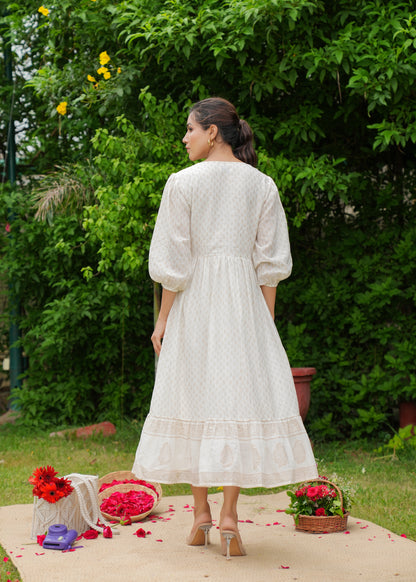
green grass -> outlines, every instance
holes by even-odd
[[[118,428],[117,434],[110,437],[95,436],[82,440],[71,437],[59,438],[11,424],[0,426],[0,506],[33,502],[32,489],[27,480],[36,467],[51,465],[62,475],[73,472],[102,475],[117,470],[131,470],[141,428],[141,423],[129,422]],[[336,442],[316,445],[314,450],[318,463],[319,473],[329,477],[335,474],[344,481],[350,482],[355,490],[352,514],[356,517],[369,520],[398,534],[403,534],[416,541],[416,507],[414,503],[416,496],[416,448],[409,448],[396,455],[384,456],[374,451],[381,443]],[[0,546],[0,582],[20,580],[17,572],[11,565],[11,561],[2,562],[6,555]],[[192,493],[188,484],[163,485],[164,496]],[[258,488],[241,492],[252,495],[278,491],[286,488],[267,490]]]

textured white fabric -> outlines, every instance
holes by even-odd
[[[296,394],[289,364],[274,323],[261,292],[260,285],[274,286],[290,275],[292,265],[286,220],[276,186],[270,178],[247,164],[234,162],[202,162],[170,176],[165,188],[150,249],[149,270],[152,278],[168,289],[178,292],[169,315],[149,414],[144,425],[132,472],[140,477],[165,483],[185,482],[198,486],[233,485],[244,487],[264,486],[269,487],[297,482],[317,476],[315,461],[299,412]]]

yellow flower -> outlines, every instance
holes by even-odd
[[[50,11],[48,10],[50,9],[48,9],[43,6],[41,6],[38,10],[38,12],[45,16],[48,16]]]
[[[104,74],[108,72],[108,68],[107,68],[103,66],[98,69],[97,68],[97,73],[101,75],[102,74]]]
[[[87,77],[88,82],[89,81],[95,83],[96,81],[96,80],[93,76],[89,75]]]
[[[61,102],[60,102],[58,106],[56,108],[57,112],[61,115],[65,115],[67,112],[67,102],[65,101]]]
[[[121,67],[118,67],[117,69],[117,73],[120,74],[121,72]]]
[[[111,73],[108,71],[103,74],[105,75],[103,75],[105,80],[109,79],[111,77]]]
[[[106,51],[102,52],[101,52],[99,56],[100,63],[102,66],[105,65],[111,60],[109,56]]]

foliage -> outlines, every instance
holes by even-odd
[[[416,72],[416,22],[409,3],[377,0],[225,0],[155,0],[51,2],[48,16],[41,15],[34,0],[9,3],[9,14],[0,19],[1,32],[11,31],[15,61],[15,85],[0,85],[2,119],[7,120],[12,94],[18,129],[19,170],[28,191],[35,176],[51,174],[36,192],[35,208],[17,191],[11,198],[3,189],[2,200],[15,209],[16,219],[4,262],[21,295],[23,342],[31,367],[19,396],[26,418],[81,422],[123,409],[125,414],[136,414],[147,407],[153,375],[153,356],[147,341],[151,328],[152,290],[146,271],[146,255],[160,195],[167,175],[188,164],[179,144],[189,103],[215,93],[230,99],[254,128],[261,169],[276,179],[288,217],[294,258],[294,273],[278,290],[278,327],[293,366],[315,366],[318,371],[312,385],[312,398],[308,421],[314,440],[346,436],[365,437],[395,423],[394,409],[401,399],[416,397],[414,368],[416,319],[415,182],[416,116],[412,106]],[[0,147],[4,157],[6,124],[0,121]],[[66,114],[59,114],[56,107],[67,101]],[[36,209],[49,223],[34,221]]]
[[[286,513],[293,515],[296,523],[299,523],[299,515],[316,516],[333,516],[337,515],[342,517],[350,510],[352,502],[351,486],[347,484],[341,486],[339,483],[334,483],[332,479],[328,479],[325,477],[320,477],[318,481],[309,482],[294,491],[287,491],[290,501],[289,507],[286,509]]]
[[[120,135],[112,136],[103,128],[94,139],[95,156],[91,163],[95,170],[83,178],[92,181],[97,204],[85,207],[84,219],[79,213],[61,211],[50,223],[33,220],[34,208],[22,193],[16,192],[6,200],[15,213],[6,261],[9,276],[13,279],[25,310],[20,326],[24,334],[22,343],[31,365],[23,388],[15,393],[26,420],[38,425],[46,422],[82,424],[91,419],[116,419],[124,415],[142,415],[148,406],[152,380],[153,355],[149,347],[152,319],[152,287],[146,272],[146,260],[150,233],[164,183],[172,168],[161,162],[151,162],[137,156],[137,151],[150,143],[152,136],[138,133],[125,119],[119,119]]]
[[[396,452],[403,452],[410,449],[416,449],[416,439],[415,430],[413,425],[408,425],[400,429],[390,438],[388,442],[383,445],[376,450],[377,453],[389,452],[391,451],[393,455],[396,455]]]

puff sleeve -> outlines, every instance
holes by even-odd
[[[254,245],[253,254],[253,262],[256,272],[259,285],[264,285],[272,287],[276,287],[280,281],[285,279],[290,276],[292,268],[292,262],[287,224],[285,213],[282,205],[276,185],[272,181],[263,204],[258,225],[256,240]]]
[[[175,174],[171,174],[165,186],[151,242],[149,256],[149,272],[152,279],[162,284],[165,289],[176,292],[184,289],[191,273],[191,263],[190,218],[190,206],[186,199],[177,182]]]

